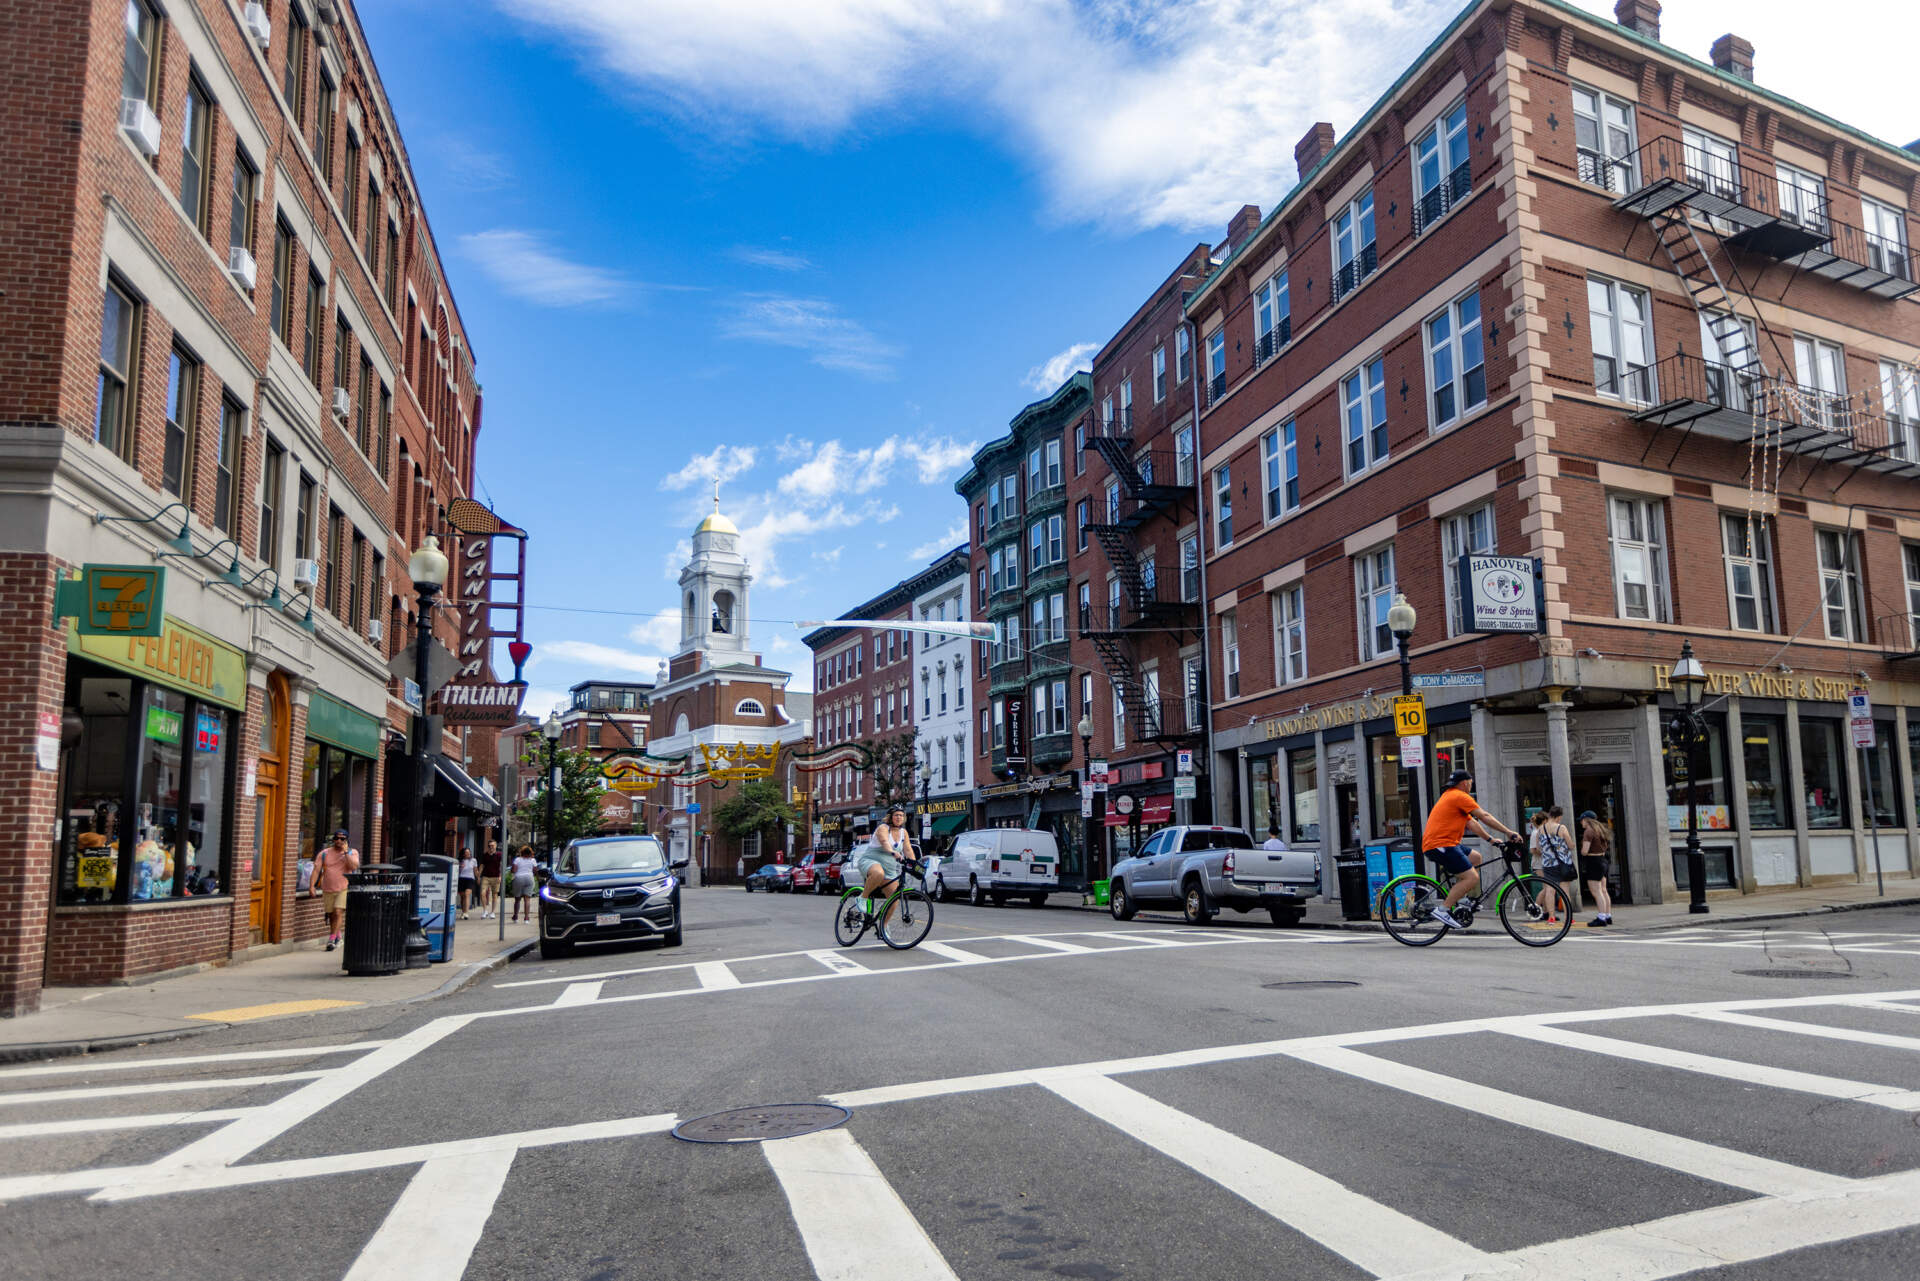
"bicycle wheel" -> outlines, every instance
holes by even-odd
[[[1537,875],[1526,874],[1517,877],[1503,889],[1498,902],[1498,911],[1502,925],[1514,939],[1524,945],[1535,947],[1550,946],[1564,938],[1570,929],[1574,912],[1571,902],[1558,885]]]
[[[933,918],[933,905],[929,896],[919,888],[901,889],[890,899],[882,910],[882,919],[878,929],[879,936],[889,947],[902,950],[913,947],[925,938],[931,927]]]
[[[863,891],[856,887],[843,893],[837,904],[834,920],[834,934],[839,946],[851,947],[863,936],[870,922],[870,918],[861,902]]]
[[[1378,901],[1378,915],[1387,933],[1397,941],[1408,946],[1421,947],[1437,942],[1450,928],[1434,918],[1432,912],[1444,904],[1445,890],[1436,879],[1420,874],[1407,874],[1392,880],[1383,888]]]

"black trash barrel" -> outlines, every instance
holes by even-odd
[[[1366,860],[1362,850],[1342,850],[1335,860],[1344,920],[1357,921],[1371,919],[1373,906],[1370,901]]]
[[[398,973],[405,965],[404,946],[408,916],[411,910],[411,880],[399,866],[373,863],[350,875],[346,901],[343,959],[343,970],[355,977]]]

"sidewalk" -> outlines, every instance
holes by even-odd
[[[325,952],[322,940],[266,957],[131,985],[46,988],[37,1014],[0,1020],[0,1062],[33,1060],[181,1038],[240,1023],[424,1000],[450,993],[535,946],[535,926],[529,922],[507,922],[505,942],[500,941],[498,922],[476,916],[457,923],[452,959],[447,962],[383,977],[350,977],[341,968],[341,952]]]

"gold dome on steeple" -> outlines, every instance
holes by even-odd
[[[697,528],[696,533],[714,533],[736,535],[740,532],[730,519],[719,511],[719,485],[716,481],[713,496],[714,509]]]

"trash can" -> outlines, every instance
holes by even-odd
[[[454,930],[454,919],[457,908],[457,865],[455,860],[444,855],[423,854],[420,859],[419,920],[429,942],[429,962],[440,963],[450,959]]]
[[[1091,886],[1094,904],[1098,906],[1110,906],[1110,880],[1104,880],[1091,881]]]
[[[1347,921],[1369,920],[1372,915],[1372,900],[1370,896],[1367,860],[1362,851],[1357,849],[1345,849],[1338,854],[1335,860],[1343,917]]]
[[[349,875],[342,966],[348,974],[358,976],[397,974],[404,966],[404,944],[411,901],[411,883],[406,873],[397,865],[372,863]]]

